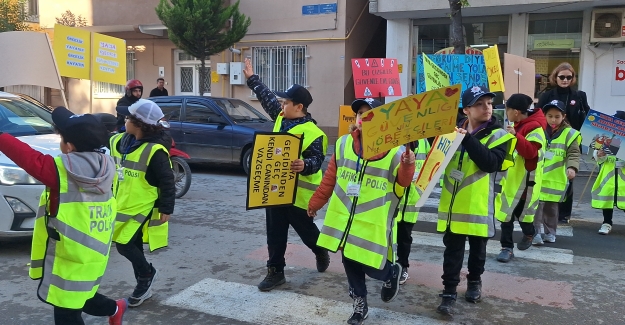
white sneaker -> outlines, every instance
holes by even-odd
[[[532,241],[532,245],[538,246],[543,245],[544,245],[543,238],[541,237],[545,234],[536,233]]]
[[[612,226],[606,223],[603,223],[599,231],[598,232],[599,234],[606,235],[610,233],[612,229]]]
[[[556,235],[555,234],[549,233],[550,234],[545,234],[543,240],[547,243],[555,243],[556,239]]]

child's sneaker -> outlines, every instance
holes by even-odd
[[[599,234],[606,235],[610,233],[612,229],[612,225],[605,223],[603,223],[599,231],[598,232]]]
[[[128,307],[128,300],[126,299],[120,299],[116,301],[117,309],[116,313],[113,315],[109,317],[109,325],[122,325],[123,319],[123,317]]]
[[[537,246],[544,245],[543,236],[544,234],[537,233],[534,237],[532,241],[532,245],[533,245]]]
[[[399,282],[400,285],[403,285],[410,277],[408,273],[408,268],[403,268],[401,274],[401,276]]]
[[[556,239],[556,236],[557,235],[549,233],[551,234],[545,234],[544,239],[543,237],[544,242],[549,243],[555,243]]]
[[[347,323],[353,325],[361,325],[368,316],[368,307],[367,303],[366,296],[361,297],[357,296],[354,296],[353,308],[353,312],[349,319],[348,319]]]

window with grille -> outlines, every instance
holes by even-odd
[[[101,97],[122,97],[125,93],[124,85],[120,85],[103,82],[94,82],[94,94]],[[135,78],[135,52],[127,52],[126,57],[126,80],[130,80]],[[146,89],[144,89],[145,94]]]
[[[303,86],[307,86],[307,75],[306,46],[277,46],[275,47],[252,47],[253,58],[252,60],[254,71],[260,78],[271,90],[278,91],[284,91],[294,84],[298,84]]]

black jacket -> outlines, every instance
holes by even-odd
[[[130,106],[136,102],[139,98],[132,96],[126,96],[126,95],[121,98],[118,101],[116,105],[117,106],[127,107]],[[117,118],[116,129],[118,130],[123,126],[125,125],[125,118],[123,115],[117,114]]]
[[[171,168],[169,155],[165,151],[159,150],[151,158],[146,174],[146,180],[150,185],[159,189],[159,195],[153,206],[158,208],[160,213],[167,214],[171,214],[174,212],[175,198],[175,183],[173,173]],[[123,154],[128,150],[129,153],[133,152],[142,144],[148,142],[161,144],[170,150],[172,142],[171,138],[167,133],[163,132],[155,137],[143,138],[137,141],[133,135],[125,133],[122,138],[118,143],[116,149]]]
[[[559,100],[566,104],[566,108],[565,109],[566,119],[573,128],[579,131],[583,123],[590,108],[587,99],[586,93],[582,91],[575,91],[568,87],[566,88],[556,87],[542,94],[537,105],[540,109],[545,105],[553,100]]]
[[[507,153],[508,146],[507,142],[493,148],[489,149],[480,142],[480,140],[500,129],[503,127],[497,123],[495,115],[493,116],[486,126],[478,131],[473,135],[467,132],[462,142],[462,151],[469,155],[469,158],[476,164],[478,168],[484,172],[491,173],[500,171],[502,165]],[[464,127],[466,118],[458,122],[458,127]]]

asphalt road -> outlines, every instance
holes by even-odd
[[[351,313],[351,300],[347,294],[347,285],[339,255],[333,255],[330,270],[321,274],[316,271],[314,256],[291,230],[287,255],[286,284],[269,293],[261,293],[255,288],[265,275],[266,247],[264,210],[245,211],[246,177],[236,168],[209,166],[194,166],[193,182],[189,194],[177,201],[176,210],[171,220],[169,247],[147,255],[161,274],[155,285],[154,297],[138,308],[129,310],[125,318],[126,324],[344,324]],[[380,282],[368,279],[370,312],[368,324],[624,324],[625,320],[624,294],[621,289],[625,284],[622,275],[625,269],[625,213],[615,212],[615,231],[606,237],[596,234],[602,220],[600,212],[591,209],[587,199],[579,207],[575,209],[572,223],[564,227],[555,244],[516,253],[518,257],[506,265],[494,260],[500,245],[495,240],[490,241],[484,280],[484,302],[473,305],[458,299],[456,315],[452,319],[444,318],[434,312],[440,298],[443,247],[440,235],[436,233],[431,213],[423,213],[415,228],[410,271],[411,277],[393,302],[386,304],[379,299]],[[52,324],[52,307],[39,301],[35,294],[38,283],[27,276],[30,246],[29,240],[0,242],[0,325]],[[132,291],[134,280],[130,264],[112,248],[111,257],[100,292],[115,298],[128,296]],[[85,316],[86,324],[108,324],[105,318]],[[581,177],[575,184],[576,200],[586,182]],[[458,292],[462,296],[466,284],[462,281]],[[322,223],[322,212],[317,222]]]

